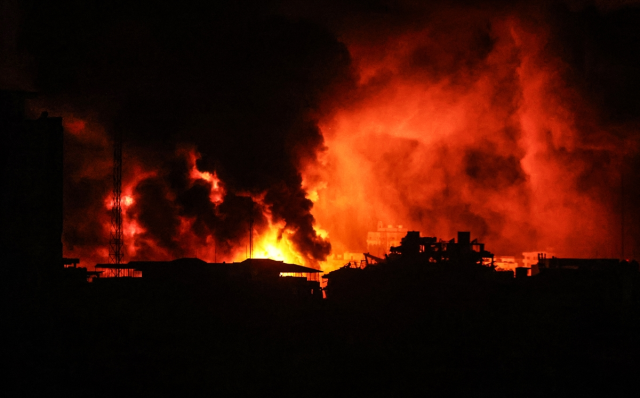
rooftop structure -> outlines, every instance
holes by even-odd
[[[513,272],[507,274],[496,272],[493,262],[494,255],[484,249],[484,244],[470,238],[470,232],[458,232],[458,240],[452,239],[448,241],[440,240],[434,237],[422,237],[418,231],[408,231],[397,246],[391,246],[389,254],[385,254],[384,258],[365,252],[363,261],[350,261],[341,268],[331,272],[323,277],[328,280],[326,291],[329,298],[351,296],[361,294],[365,297],[374,294],[379,288],[386,291],[403,290],[407,284],[419,284],[419,280],[429,280],[431,284],[435,280],[475,279],[479,278],[490,279],[492,275],[499,279],[505,276],[513,279]]]
[[[538,266],[537,268],[538,260],[538,255],[542,255],[545,257],[553,257],[554,255],[553,253],[546,251],[532,251],[530,252],[523,252],[522,255],[523,256],[522,265],[524,267],[530,268],[532,276],[538,274]]]
[[[568,270],[588,272],[593,271],[611,271],[621,263],[618,259],[591,259],[569,258],[559,258],[553,257],[549,258],[543,253],[538,253],[538,262],[532,266],[537,271],[534,273],[544,273],[562,270]]]
[[[395,247],[391,247],[391,253],[388,257],[390,261],[401,259],[405,261],[410,260],[423,260],[434,263],[469,264],[486,265],[493,266],[494,255],[484,249],[485,245],[479,242],[475,239],[471,241],[470,236],[470,232],[458,232],[458,240],[452,239],[448,241],[443,240],[439,240],[435,237],[421,237],[419,231],[409,231],[401,241],[400,245]]]

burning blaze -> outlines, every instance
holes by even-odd
[[[270,224],[266,231],[256,238],[253,244],[253,258],[268,258],[289,263],[300,264],[305,262],[303,258],[298,254],[292,245],[289,237],[291,233],[286,230],[283,224],[275,225]],[[247,258],[247,253],[238,252],[234,258],[234,261],[241,261]]]
[[[250,208],[253,208],[253,256],[259,258],[269,258],[292,263],[314,265],[299,253],[292,242],[293,230],[283,221],[274,221],[270,205],[264,201],[265,194],[252,195],[245,193],[229,195],[216,171],[200,171],[196,164],[201,155],[195,147],[179,147],[173,156],[173,166],[185,171],[183,186],[174,191],[168,186],[166,172],[158,168],[149,167],[141,158],[125,152],[126,171],[123,175],[122,195],[121,199],[125,261],[140,260],[160,260],[181,257],[197,257],[209,262],[241,261],[248,257]],[[101,210],[95,207],[92,211],[98,223],[93,224],[95,241],[83,246],[64,245],[67,252],[80,254],[88,264],[105,262],[108,257],[108,245],[111,222],[110,214],[113,204],[111,185],[104,184]],[[110,181],[109,152],[108,144],[100,161],[104,163],[99,174],[90,176],[97,180]],[[79,131],[72,131],[73,135],[86,139],[93,134],[106,135],[103,130],[97,130],[84,135]],[[70,225],[84,225],[79,219],[65,225],[72,232]],[[81,125],[77,117],[73,117],[74,125]],[[170,227],[174,223],[173,231],[167,231],[167,223]],[[103,143],[108,143],[108,137],[104,137]],[[79,178],[84,173],[78,170]],[[65,237],[74,236],[68,232]]]
[[[78,81],[77,94],[68,94],[75,103],[59,109],[47,103],[41,106],[65,120],[65,256],[81,258],[89,264],[106,261],[110,227],[112,147],[110,130],[124,128],[122,203],[126,261],[198,257],[208,261],[239,261],[247,257],[252,234],[253,257],[267,257],[314,267],[322,266],[330,253],[365,253],[368,231],[374,231],[379,221],[448,240],[459,231],[469,231],[497,255],[518,256],[523,252],[542,250],[564,256],[617,257],[620,239],[618,191],[625,157],[636,157],[639,143],[628,122],[607,122],[584,86],[574,82],[576,69],[563,52],[551,10],[522,5],[490,11],[491,7],[433,6],[418,7],[411,16],[399,12],[390,23],[365,15],[360,23],[336,20],[331,29],[280,18],[251,26],[251,33],[240,35],[217,72],[196,70],[207,62],[175,62],[176,57],[132,65],[131,80],[119,81],[125,74],[101,76],[102,66]],[[104,90],[107,81],[117,86],[106,101],[83,102],[83,98]],[[584,74],[598,74],[601,60],[585,58]],[[198,59],[205,45],[184,51]],[[85,57],[88,69],[101,56]],[[144,74],[145,84],[130,84]]]

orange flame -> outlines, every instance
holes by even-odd
[[[253,258],[269,258],[274,260],[283,261],[287,263],[305,264],[304,258],[298,254],[288,238],[290,234],[286,229],[283,223],[274,225],[270,223],[266,231],[259,236],[254,238]],[[233,261],[241,261],[249,257],[248,248],[245,248],[245,252],[237,252]]]

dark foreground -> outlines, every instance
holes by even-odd
[[[465,283],[414,283],[392,291],[384,288],[340,301],[302,302],[244,292],[217,293],[201,289],[135,283],[82,285],[53,283],[7,292],[8,300],[4,300],[2,326],[4,353],[3,396],[192,396],[197,395],[332,396],[449,395],[482,396],[637,396],[640,346],[640,322],[637,293],[596,281],[529,281],[484,285]]]

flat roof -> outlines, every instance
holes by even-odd
[[[295,264],[285,263],[281,261],[269,259],[247,259],[241,262],[227,263],[209,263],[197,258],[181,258],[169,261],[134,261],[124,264],[96,264],[95,268],[108,269],[136,269],[152,267],[181,267],[204,266],[231,266],[243,264],[274,272],[285,273],[321,273],[324,271]]]
[[[265,258],[266,259],[247,259],[240,263],[254,265],[274,271],[285,273],[320,273],[324,271],[295,264],[285,263],[283,261],[279,261]]]

